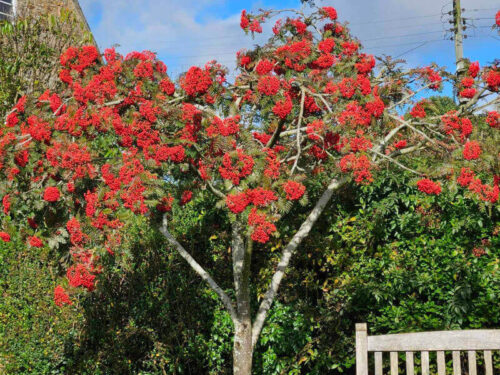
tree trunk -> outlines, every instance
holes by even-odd
[[[237,318],[233,320],[234,326],[233,365],[233,371],[234,375],[251,375],[252,369],[253,344],[252,343],[252,324],[250,302],[250,269],[252,249],[252,242],[250,238],[247,238],[246,245],[243,236],[243,228],[240,222],[234,222],[232,230],[232,247],[234,279],[237,307]]]
[[[233,371],[234,375],[251,375],[252,369],[252,359],[253,355],[252,340],[252,330],[251,323],[248,319],[247,321],[239,322],[235,325],[233,352]]]

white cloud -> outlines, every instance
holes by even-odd
[[[162,57],[172,73],[178,73],[192,65],[200,65],[214,58],[228,65],[234,65],[236,51],[242,48],[248,48],[255,42],[239,28],[240,13],[224,18],[217,18],[202,22],[198,18],[208,6],[213,5],[214,1],[204,0],[187,0],[182,2],[170,0],[163,1],[155,0],[137,2],[133,0],[115,0],[108,2],[96,9],[97,0],[83,0],[82,6],[90,21],[95,17],[94,13],[100,13],[102,17],[99,23],[93,27],[93,32],[101,48],[105,48],[116,44],[120,45],[119,52],[126,53],[133,50],[142,50],[147,49],[157,52]]]
[[[102,49],[117,43],[121,45],[120,52],[125,53],[130,51],[147,49],[155,51],[164,59],[174,76],[192,65],[200,65],[211,59],[215,58],[230,67],[234,66],[235,54],[238,49],[251,47],[257,41],[263,41],[263,35],[254,41],[239,28],[239,13],[223,17],[201,18],[210,7],[230,0],[115,0],[104,2],[100,0],[82,0],[81,5],[93,28],[94,34]],[[444,53],[453,57],[453,43],[449,41],[435,41],[445,34],[439,31],[451,25],[441,21],[442,8],[446,11],[451,10],[451,3],[444,0],[325,0],[317,2],[321,5],[330,5],[336,7],[341,20],[350,20],[353,34],[360,38],[366,47],[383,47],[369,49],[369,53],[397,55],[408,51],[405,56],[411,64],[425,64]],[[494,8],[498,6],[497,0],[462,0],[462,7],[466,8],[465,17],[493,17],[496,11],[472,11],[472,9]],[[482,48],[477,42],[482,39],[465,43],[476,48]],[[99,12],[101,16],[100,22],[93,26],[92,21]],[[254,2],[254,9],[264,5],[262,1]],[[492,32],[485,29],[478,29],[481,34]],[[475,23],[486,24],[488,20],[479,20]],[[488,43],[496,43],[491,37]],[[409,50],[417,47],[413,52]],[[424,42],[428,43],[419,47]]]
[[[359,37],[370,53],[379,54],[385,53],[394,56],[405,53],[402,58],[406,58],[412,65],[419,64],[427,64],[434,60],[441,60],[442,55],[454,56],[454,47],[452,41],[443,39],[452,35],[443,31],[452,27],[448,22],[452,17],[445,13],[452,10],[452,2],[447,0],[325,0],[321,4],[330,5],[336,7],[341,19],[350,21],[353,34]],[[474,21],[476,25],[491,25],[498,5],[498,0],[462,0],[461,6],[466,9],[463,16],[469,18],[482,18],[491,17],[490,21],[483,19]],[[475,54],[480,47],[478,35],[494,34],[486,28],[480,28],[475,30],[469,29],[466,33],[475,37],[465,41],[465,53],[467,56],[467,47],[471,47],[468,51]],[[499,44],[489,37],[484,37],[480,40],[489,44]],[[494,55],[494,47],[490,52]],[[409,51],[416,47],[415,51]]]

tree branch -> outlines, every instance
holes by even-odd
[[[486,88],[482,88],[484,89],[478,91],[473,98],[461,105],[460,106],[458,110],[458,115],[462,114],[467,110],[476,104],[480,98],[483,93],[487,91],[487,89]]]
[[[222,199],[226,199],[226,195],[215,187],[210,181],[206,180],[203,179],[201,173],[196,167],[191,164],[190,165],[190,166],[207,185],[212,192],[213,194]],[[195,145],[196,150],[201,154],[201,150]]]
[[[406,127],[406,124],[403,123],[403,124],[391,130],[383,140],[379,144],[376,149],[378,152],[382,151],[382,150],[393,137],[402,129]]]
[[[121,98],[113,101],[107,102],[101,105],[97,106],[97,108],[100,108],[110,106],[114,106],[114,105],[122,103],[124,100],[124,98]]]
[[[299,115],[296,132],[297,154],[297,156],[292,167],[291,172],[292,176],[294,172],[297,167],[298,163],[301,153],[301,136],[300,132],[304,109],[305,96],[305,92],[303,88],[301,89],[301,93],[300,110]]]
[[[413,97],[418,93],[424,90],[435,83],[433,82],[429,82],[429,83],[415,91],[410,94],[407,95],[402,99],[398,102],[391,105],[387,110],[390,110],[404,103]]]
[[[237,319],[237,315],[234,309],[232,300],[230,298],[221,288],[214,280],[196,261],[184,248],[171,234],[168,230],[167,225],[167,218],[164,214],[163,219],[162,226],[160,227],[160,231],[170,244],[174,246],[179,253],[187,262],[192,268],[202,279],[208,283],[212,290],[214,290],[220,298],[228,311],[234,323]]]
[[[302,224],[284,250],[281,259],[273,276],[269,287],[265,294],[258,311],[252,329],[252,345],[255,346],[257,342],[265,320],[268,314],[270,308],[277,294],[280,284],[293,254],[302,241],[308,234],[330,200],[334,191],[346,183],[347,177],[340,180],[334,178],[323,193],[310,213],[307,218]]]
[[[423,174],[408,167],[407,167],[401,163],[389,156],[379,152],[373,149],[368,150],[373,153],[386,159],[395,164],[401,168],[411,172],[420,176],[424,175]]]
[[[396,120],[401,123],[406,125],[407,127],[420,134],[426,139],[433,144],[436,144],[436,142],[432,139],[424,132],[420,130],[417,129],[407,121],[402,119],[395,115],[391,114],[388,116]]]
[[[500,103],[500,98],[498,97],[494,99],[479,107],[474,108],[473,111],[473,112],[477,112],[481,110],[482,109],[486,108],[491,105],[498,103]]]
[[[272,136],[269,140],[265,146],[265,147],[270,148],[271,148],[276,144],[280,137],[282,130],[284,122],[284,120],[283,119],[278,122],[278,125],[275,131]]]
[[[307,92],[313,96],[315,96],[319,98],[323,103],[326,107],[329,113],[333,113],[333,112],[330,106],[326,100],[324,98],[322,94],[315,93],[308,89],[304,87],[304,88]]]
[[[298,129],[292,129],[294,130],[289,130],[282,132],[281,131],[281,136],[285,136],[289,135],[296,134],[297,130]],[[305,128],[301,128],[300,131],[302,132],[306,132],[307,129]]]
[[[402,129],[406,127],[406,124],[403,124],[393,129],[379,142],[377,146],[374,147],[375,154],[373,156],[372,161],[376,161],[376,156],[378,152],[382,152],[383,150],[386,146],[389,141]]]

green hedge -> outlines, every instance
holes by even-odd
[[[498,208],[491,208],[464,197],[461,190],[445,191],[438,197],[423,196],[411,184],[412,176],[385,176],[378,183],[360,189],[346,188],[341,197],[330,206],[312,235],[299,250],[284,284],[280,298],[273,307],[255,355],[255,374],[321,374],[354,373],[354,322],[368,322],[371,333],[382,333],[425,330],[498,327],[500,323],[498,303],[500,292],[499,262],[500,242],[497,234],[500,224]],[[61,276],[55,254],[27,249],[16,238],[10,244],[0,243],[0,289],[3,299],[0,309],[0,361],[6,374],[231,374],[231,321],[214,295],[177,255],[166,248],[160,236],[139,220],[133,225],[136,241],[127,248],[131,261],[128,268],[112,263],[105,265],[110,271],[100,278],[96,292],[80,296],[79,302],[60,310],[52,304],[52,289]],[[175,224],[177,235],[188,240],[189,249],[202,264],[208,265],[224,287],[230,287],[229,251],[224,246],[228,232],[227,223],[221,222],[211,201],[199,198],[182,211]],[[281,248],[278,242],[273,249],[256,249],[268,255],[268,262],[254,265],[265,268],[256,277],[261,283],[260,294]],[[481,246],[486,254],[477,257],[472,250]],[[290,212],[299,219],[303,212]]]

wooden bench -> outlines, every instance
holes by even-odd
[[[476,351],[484,351],[485,375],[493,375],[492,350],[500,350],[500,330],[476,330],[442,331],[392,334],[384,335],[368,336],[367,323],[357,323],[356,328],[356,375],[368,375],[368,352],[374,352],[375,375],[382,375],[383,369],[383,352],[390,352],[390,375],[398,375],[398,352],[406,352],[406,374],[414,375],[414,352],[421,352],[421,375],[429,375],[429,352],[437,351],[437,370],[439,375],[445,375],[446,370],[445,351],[451,351],[453,360],[453,375],[461,375],[460,351],[468,351],[468,375],[477,375],[476,356]]]

